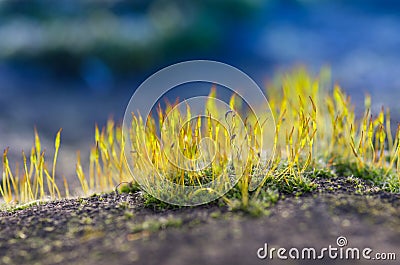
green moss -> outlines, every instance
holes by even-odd
[[[134,217],[134,213],[127,211],[124,212],[124,217],[127,219],[132,219]]]
[[[252,217],[257,217],[269,215],[269,212],[268,208],[272,205],[261,200],[250,200],[248,205],[246,206],[243,204],[241,200],[239,200],[235,199],[230,203],[229,208],[231,211],[236,212],[241,212],[248,215]]]
[[[121,186],[120,191],[122,193],[135,193],[141,190],[139,184],[138,184],[135,182],[128,182],[130,183]]]
[[[162,217],[155,219],[149,219],[143,222],[132,227],[132,233],[136,233],[144,231],[155,232],[160,230],[165,229],[168,227],[181,227],[183,223],[182,219],[177,217],[169,216],[167,217]]]
[[[18,205],[14,207],[9,207],[9,205],[6,205],[8,206],[3,209],[6,210],[10,212],[13,212],[22,210],[27,209],[34,206],[43,205],[47,202],[44,201],[35,201],[24,204]]]
[[[125,209],[129,208],[129,203],[124,201],[123,202],[119,202],[117,207],[121,209]]]
[[[266,189],[262,189],[260,192],[259,197],[258,199],[267,204],[273,205],[274,204],[279,201],[280,195],[278,191],[279,190],[273,189],[268,188]]]
[[[312,168],[308,175],[311,179],[320,178],[329,179],[337,176],[335,174],[331,169],[321,166],[322,167],[317,166],[313,168]]]
[[[211,213],[210,216],[211,217],[215,219],[216,219],[220,217],[221,217],[221,212],[219,211],[215,211]]]
[[[307,176],[297,176],[289,174],[285,174],[280,177],[276,178],[272,177],[268,178],[264,185],[267,188],[278,190],[280,192],[288,194],[292,194],[298,196],[304,194],[302,193],[307,193],[311,192],[316,189],[317,185]]]
[[[171,209],[180,208],[177,206],[175,206],[162,201],[147,193],[144,193],[143,195],[145,207],[152,208],[156,210],[160,210]]]
[[[375,185],[385,191],[393,193],[397,193],[400,192],[400,182],[398,176],[394,173],[383,168],[379,168],[368,166],[359,167],[356,163],[348,162],[343,162],[341,161],[335,164],[334,168],[336,175],[341,176],[350,176],[361,179],[365,180],[373,185]]]

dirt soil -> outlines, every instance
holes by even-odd
[[[169,264],[173,265],[194,264],[395,264],[399,261],[380,261],[327,259],[314,261],[306,260],[291,260],[279,261],[275,253],[274,260],[257,258],[257,250],[268,243],[269,248],[294,248],[313,247],[318,250],[324,247],[337,247],[336,239],[340,236],[346,237],[348,243],[346,247],[372,248],[371,256],[379,252],[393,252],[400,260],[400,195],[376,191],[364,181],[361,188],[346,178],[330,179],[317,179],[318,188],[315,192],[298,197],[289,195],[283,196],[270,210],[270,215],[255,218],[243,212],[233,212],[216,203],[194,208],[181,208],[159,209],[145,206],[142,193],[128,194],[118,194],[114,193],[98,195],[87,198],[62,200],[32,206],[17,210],[0,212],[0,264],[148,264]]]

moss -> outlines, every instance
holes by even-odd
[[[400,192],[400,183],[398,175],[389,170],[389,171],[383,168],[374,167],[366,165],[362,167],[358,166],[356,163],[350,162],[345,162],[341,161],[334,165],[334,169],[337,176],[350,176],[356,178],[365,180],[372,184],[377,186],[387,192],[396,193]]]
[[[166,217],[162,217],[155,219],[149,219],[143,222],[132,227],[132,232],[135,233],[146,231],[153,232],[155,232],[162,229],[166,229],[168,227],[181,227],[183,223],[182,219],[176,217],[170,216]]]
[[[253,217],[257,217],[266,216],[270,214],[270,211],[267,209],[272,206],[270,203],[266,203],[265,201],[261,200],[256,200],[254,199],[249,201],[248,205],[244,205],[241,200],[234,199],[229,205],[229,207],[230,211],[238,213],[240,212],[240,213]]]
[[[316,167],[312,168],[308,175],[311,179],[320,178],[329,179],[335,177],[336,177],[336,175],[331,169],[324,167],[321,165],[316,165]]]
[[[172,205],[162,201],[147,193],[145,193],[143,194],[144,202],[144,206],[156,210],[157,210],[176,209],[180,207],[173,205]]]
[[[280,195],[278,191],[279,190],[273,189],[268,188],[266,189],[262,189],[260,193],[258,198],[265,203],[267,203],[271,205],[272,205],[279,201]]]
[[[136,184],[138,183],[132,181],[127,184],[121,186],[120,191],[122,193],[132,193],[139,192],[141,190],[139,184]]]
[[[9,207],[9,205],[8,204],[6,208],[5,206],[5,210],[9,211],[10,212],[14,212],[27,209],[34,206],[43,205],[47,203],[44,201],[34,201],[32,202],[31,202],[15,206],[16,207]]]
[[[125,209],[129,208],[129,203],[124,201],[123,202],[119,202],[117,207],[121,209]]]
[[[134,217],[134,213],[127,211],[124,212],[124,216],[128,221],[128,219],[132,219]]]
[[[233,205],[240,201],[242,206],[233,208],[267,208],[285,195],[292,196],[301,196],[322,188],[315,182],[342,177],[352,177],[347,184],[358,194],[371,193],[379,190],[395,193],[400,192],[400,170],[399,165],[400,125],[394,136],[390,127],[390,113],[382,109],[377,115],[370,112],[372,99],[367,96],[365,102],[365,115],[355,115],[354,107],[349,98],[337,84],[332,90],[325,87],[329,82],[326,70],[321,71],[320,76],[311,76],[305,69],[301,68],[278,78],[267,91],[277,134],[274,138],[276,150],[274,159],[269,166],[273,168],[256,192],[249,192],[250,179],[264,176],[264,165],[260,158],[257,133],[249,134],[239,126],[232,126],[230,133],[210,133],[211,139],[218,143],[218,159],[214,159],[215,163],[195,172],[178,170],[169,163],[165,163],[164,153],[156,139],[158,135],[155,124],[162,124],[168,135],[174,135],[175,125],[186,118],[190,112],[179,112],[170,119],[161,119],[174,105],[167,103],[165,109],[158,109],[158,115],[149,120],[149,126],[145,126],[141,118],[136,116],[132,122],[135,131],[129,140],[138,157],[145,158],[147,153],[152,152],[152,163],[157,166],[169,181],[185,185],[191,185],[195,183],[207,183],[226,169],[231,169],[232,161],[242,156],[232,154],[232,144],[244,135],[254,150],[247,153],[248,164],[244,170],[246,177],[240,179],[239,183],[225,195],[224,199]],[[83,193],[88,196],[91,191],[102,192],[111,190],[116,183],[126,183],[118,189],[123,193],[133,194],[141,191],[140,186],[132,178],[126,160],[123,146],[122,127],[110,119],[102,130],[96,126],[94,136],[96,145],[91,149],[89,163],[89,175],[85,175],[79,154],[77,158],[76,171]],[[69,195],[66,179],[61,193],[54,178],[58,151],[60,144],[61,130],[56,134],[53,167],[47,165],[39,136],[35,129],[35,141],[30,155],[23,154],[23,170],[14,170],[8,160],[8,148],[3,152],[3,170],[0,194],[6,203],[42,200],[48,197],[60,199],[62,194]],[[171,139],[171,147],[184,142],[185,157],[197,159],[200,153],[198,137],[192,137],[194,132],[205,135],[200,122],[187,123],[187,130],[183,130],[175,139]],[[143,192],[144,206],[158,210],[172,209],[177,208]],[[162,185],[154,185],[154,193],[157,198],[165,199],[176,195],[173,191],[164,189]],[[211,106],[212,100],[207,105],[210,121],[212,116],[218,118],[223,110]],[[327,191],[336,192],[350,188],[341,183],[324,187]],[[148,161],[138,159],[134,165],[147,171]],[[209,122],[207,132],[222,132],[216,124]],[[230,103],[234,109],[242,103],[238,98],[232,97]],[[88,199],[79,198],[80,211],[86,207]],[[232,110],[225,113],[225,122],[231,119]],[[210,98],[216,98],[217,92],[214,88],[210,93]],[[31,205],[21,205],[11,211],[24,209]],[[224,200],[217,200],[221,207],[227,206]],[[125,210],[129,206],[122,203],[117,206]],[[32,177],[26,178],[29,172],[33,172]],[[248,120],[250,128],[256,126]],[[93,194],[91,198],[96,198],[98,194]],[[358,183],[356,179],[365,180]]]
[[[298,196],[302,194],[311,192],[316,189],[316,184],[307,176],[296,176],[288,174],[283,176],[279,178],[274,178],[272,177],[267,180],[264,186],[271,189],[275,189],[283,193],[296,195]]]
[[[220,216],[221,218],[221,211],[217,210],[218,211],[215,211],[210,214],[210,218],[211,217],[215,219],[219,218]]]

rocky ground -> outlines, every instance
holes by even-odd
[[[103,194],[85,198],[63,200],[0,211],[0,264],[182,264],[274,264],[279,260],[258,260],[256,251],[266,243],[273,247],[310,247],[321,248],[330,245],[336,246],[336,240],[340,235],[347,238],[349,247],[370,247],[375,252],[394,252],[400,256],[400,230],[399,195],[377,191],[367,183],[345,178],[315,180],[318,185],[317,191],[297,197],[281,194],[279,201],[269,209],[269,214],[255,218],[244,212],[233,212],[217,203],[194,208],[176,208],[160,209],[146,205],[142,194]],[[386,1],[363,1],[345,5],[328,0],[318,5],[311,1],[313,6],[290,4],[304,1],[282,1],[274,7],[262,8],[260,18],[239,27],[235,22],[233,34],[208,54],[191,53],[189,59],[212,58],[234,65],[247,73],[261,86],[272,79],[276,71],[287,69],[300,62],[316,73],[326,62],[332,67],[332,80],[342,85],[355,104],[357,113],[362,113],[365,92],[369,92],[373,98],[372,113],[378,113],[382,105],[390,107],[394,125],[400,120],[400,109],[398,99],[400,95],[399,63],[400,55],[399,12]],[[94,142],[94,123],[102,127],[111,113],[117,122],[122,119],[127,104],[135,88],[153,72],[170,63],[188,59],[185,54],[151,67],[148,72],[139,74],[134,71],[125,78],[117,74],[108,77],[96,66],[90,71],[97,82],[88,82],[84,64],[74,64],[72,73],[65,72],[61,77],[52,73],[52,68],[64,64],[57,58],[40,58],[28,64],[15,64],[0,59],[0,150],[10,147],[9,154],[11,163],[21,162],[21,149],[28,153],[33,143],[33,126],[39,130],[43,147],[49,159],[54,151],[54,135],[63,127],[62,140],[57,172],[67,177],[71,188],[79,185],[75,172],[76,150],[81,150],[83,166],[87,162],[89,149]],[[3,23],[2,35],[13,37],[20,43],[22,35],[38,33],[22,27],[30,23],[18,14],[16,18],[21,23]],[[366,264],[366,261],[326,260],[314,263],[333,264],[337,263]],[[282,261],[286,264],[308,264],[308,261]],[[87,55],[89,59],[96,59],[96,51]],[[396,261],[384,261],[380,264],[396,264]],[[10,43],[11,38],[4,38],[3,45]],[[112,67],[105,72],[119,72]],[[30,45],[33,39],[25,38]],[[10,54],[9,48],[3,51]]]
[[[315,179],[318,186],[317,191],[297,197],[281,194],[278,202],[269,209],[269,214],[257,218],[243,212],[233,211],[216,203],[194,208],[160,208],[155,205],[145,205],[143,195],[139,192],[131,194],[120,194],[114,193],[95,195],[91,197],[56,201],[43,204],[27,206],[0,212],[0,264],[174,264],[305,264],[314,263],[307,260],[294,260],[278,261],[276,255],[273,260],[267,259],[259,260],[256,251],[267,243],[269,247],[301,248],[314,246],[317,250],[330,245],[337,247],[337,237],[344,236],[348,241],[347,247],[372,248],[371,257],[378,253],[395,253],[399,259],[400,235],[400,195],[376,191],[368,183],[350,178],[335,178],[333,179]],[[339,260],[325,259],[313,262],[317,264],[398,264],[394,261]]]

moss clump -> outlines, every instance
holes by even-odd
[[[394,171],[389,171],[383,168],[369,166],[359,167],[356,163],[348,162],[338,162],[334,167],[335,171],[338,176],[352,176],[356,178],[365,180],[374,185],[380,188],[385,191],[393,193],[400,193],[400,184],[398,175],[393,172]]]
[[[126,184],[121,186],[120,191],[120,192],[125,193],[135,193],[141,191],[140,187],[137,183],[132,181],[133,182],[130,182]]]
[[[261,121],[270,117],[242,117],[246,125],[241,127],[238,115],[232,113],[241,113],[243,102],[234,94],[230,100],[229,111],[219,109],[211,100],[205,104],[208,115],[203,121],[200,117],[192,117],[190,110],[182,111],[173,104],[166,104],[165,109],[157,108],[157,115],[151,116],[145,125],[142,118],[134,115],[129,132],[129,139],[123,139],[122,127],[110,119],[103,129],[95,128],[95,143],[89,155],[89,174],[85,175],[78,152],[76,171],[83,193],[109,191],[119,183],[132,181],[127,162],[145,176],[149,176],[149,186],[158,198],[170,198],[175,190],[166,190],[160,180],[165,179],[178,185],[201,185],[226,174],[227,182],[213,189],[217,193],[223,193],[225,185],[231,178],[230,165],[244,165],[237,185],[224,196],[222,202],[233,205],[235,200],[239,200],[243,209],[258,201],[272,203],[274,197],[269,194],[271,190],[279,194],[297,196],[315,191],[318,187],[315,180],[323,178],[328,179],[342,176],[362,179],[387,192],[400,192],[400,124],[393,135],[389,109],[382,109],[376,113],[371,112],[371,98],[366,95],[364,112],[357,116],[350,98],[338,85],[330,87],[330,72],[323,68],[318,76],[311,76],[303,67],[281,76],[268,85],[267,96],[277,130],[266,129]],[[61,138],[61,129],[55,137],[55,154],[51,165],[47,166],[39,137],[36,131],[34,145],[29,156],[23,155],[23,169],[13,171],[7,157],[8,149],[4,150],[2,179],[0,185],[0,193],[6,203],[21,203],[45,199],[49,194],[52,199],[63,197],[56,183],[56,161]],[[275,155],[272,161],[263,161],[260,154],[265,151],[260,141],[264,132],[270,133],[273,140]],[[148,194],[143,194],[145,206],[157,209],[174,208]],[[181,153],[190,160],[190,168],[199,169],[205,164],[210,165],[202,170],[185,170],[170,163],[179,161]],[[239,139],[245,139],[250,147],[247,163],[243,163]],[[121,187],[120,192],[135,193],[141,189],[135,181]],[[171,145],[160,144],[157,132],[157,125],[164,130]],[[207,145],[208,149],[201,153],[200,143],[205,137],[216,145]],[[132,146],[131,157],[125,157],[125,140]],[[219,117],[231,125],[225,129],[216,121]],[[255,179],[260,180],[260,184],[254,192],[251,182]],[[64,180],[65,196],[69,196],[68,183]],[[209,99],[216,98],[216,90],[212,88]],[[247,125],[253,130],[244,130]],[[180,124],[187,119],[191,122]]]
[[[168,227],[175,227],[177,228],[182,226],[183,222],[181,218],[170,216],[166,217],[162,217],[155,219],[149,219],[143,222],[132,227],[132,232],[135,233],[146,231],[151,232],[155,232],[160,230],[165,229]]]

